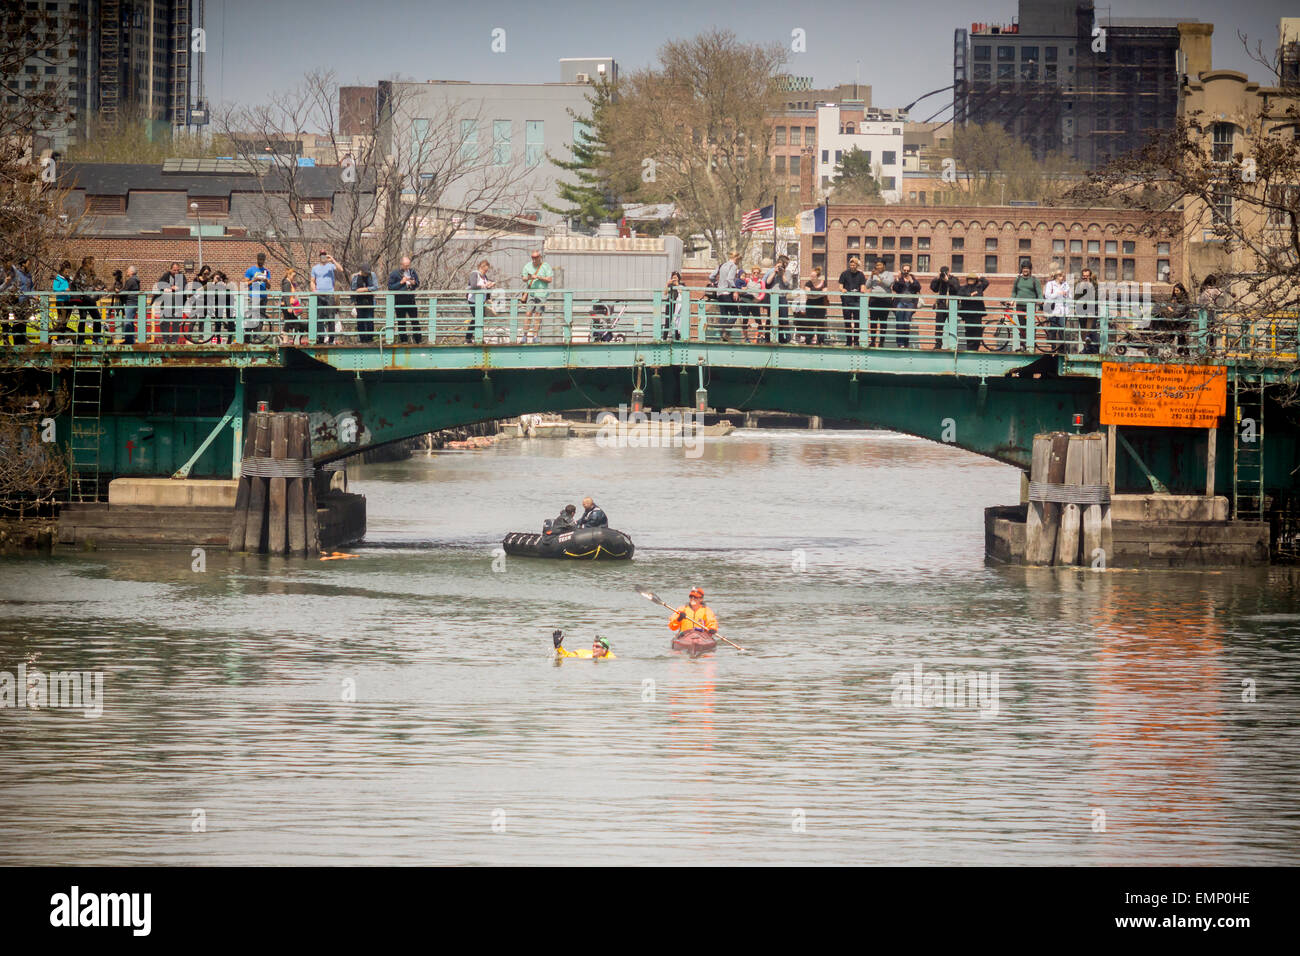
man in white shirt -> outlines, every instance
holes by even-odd
[[[468,285],[469,291],[467,298],[471,308],[471,313],[465,338],[466,343],[473,343],[476,325],[477,305],[481,301],[484,316],[496,315],[488,303],[488,290],[494,288],[496,283],[488,278],[490,263],[485,259],[480,261],[476,269],[471,272]]]

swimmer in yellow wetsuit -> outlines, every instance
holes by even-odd
[[[615,655],[610,652],[610,641],[598,635],[594,640],[590,651],[586,650],[570,651],[562,647],[563,632],[557,629],[553,633],[553,642],[557,658],[604,659],[615,659]]]

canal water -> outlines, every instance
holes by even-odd
[[[705,442],[696,459],[680,448],[606,448],[591,440],[522,440],[352,470],[351,488],[368,496],[369,536],[350,559],[305,562],[182,551],[88,553],[0,562],[0,669],[102,671],[102,715],[67,709],[0,709],[0,864],[920,863],[925,864],[1294,864],[1300,860],[1300,574],[1284,568],[1200,573],[986,568],[981,509],[1018,500],[1017,471],[949,447],[882,432],[743,431]],[[585,565],[494,554],[505,531],[530,529],[590,492],[638,545],[633,562]],[[746,647],[692,659],[669,649],[668,614],[634,593],[647,586],[676,606],[699,584],[729,637]],[[607,635],[615,661],[553,661],[550,632],[561,626],[572,649]]]

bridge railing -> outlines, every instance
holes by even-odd
[[[231,286],[134,294],[43,292],[0,299],[0,348],[58,345],[311,347],[412,345],[449,346],[545,343],[571,345],[680,340],[743,344],[929,350],[1136,355],[1162,359],[1260,356],[1294,362],[1297,354],[1296,314],[1248,315],[1193,306],[1114,299],[1045,303],[1041,300],[888,295],[831,291],[749,290],[737,296],[695,288],[660,290],[550,290],[543,294],[516,289],[486,291],[444,290],[315,293],[248,290]]]

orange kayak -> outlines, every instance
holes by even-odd
[[[695,631],[691,631],[673,638],[671,646],[675,650],[684,650],[694,656],[715,650],[718,642],[712,637]]]

